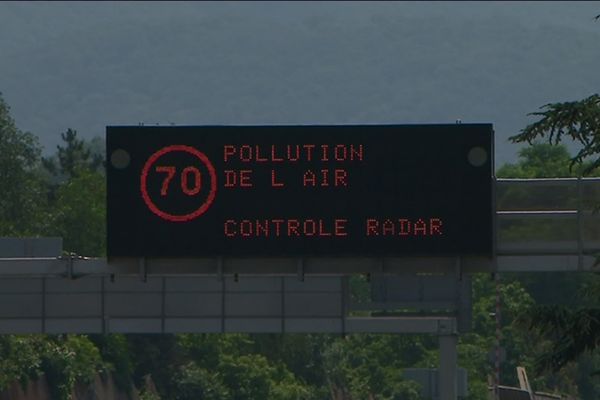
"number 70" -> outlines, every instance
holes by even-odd
[[[181,171],[180,178],[180,185],[184,194],[191,196],[198,194],[200,192],[202,180],[201,177],[201,173],[198,168],[192,166],[188,166]],[[155,170],[158,173],[167,173],[163,181],[161,189],[161,196],[167,196],[168,194],[169,186],[176,174],[176,166],[157,166]]]

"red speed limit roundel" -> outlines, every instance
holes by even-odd
[[[170,145],[159,150],[150,156],[142,169],[140,186],[142,198],[149,209],[159,217],[172,222],[185,222],[193,220],[207,211],[212,204],[215,198],[217,189],[217,179],[215,169],[206,155],[193,147],[182,145]],[[160,209],[152,199],[148,191],[147,184],[148,177],[152,168],[161,157],[174,152],[182,152],[190,154],[199,159],[209,172],[210,182],[210,190],[206,198],[200,199],[199,205],[194,211],[180,215],[175,215]],[[166,196],[170,186],[177,176],[180,182],[182,191],[189,196],[197,195],[200,191],[202,183],[201,174],[199,170],[193,166],[189,166],[178,172],[174,166],[161,166],[156,168],[156,172],[165,173],[160,195]]]

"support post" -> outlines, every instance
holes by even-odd
[[[219,282],[222,282],[224,279],[224,262],[223,257],[218,257],[217,262],[217,278]]]
[[[584,253],[583,232],[583,190],[582,179],[580,175],[577,179],[577,242],[578,264],[578,269],[579,271],[583,270],[583,257]]]
[[[140,280],[145,283],[146,281],[147,283],[147,272],[146,259],[145,257],[141,257],[139,260],[139,272]]]
[[[300,282],[304,282],[304,260],[303,258],[299,258],[297,261],[298,277],[298,279]]]
[[[457,400],[457,349],[458,335],[454,333],[452,334],[443,334],[439,336],[440,356],[440,362],[438,380],[438,386],[439,400]]]

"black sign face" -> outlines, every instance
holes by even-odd
[[[238,126],[201,126],[167,127],[121,126],[107,128],[108,182],[108,256],[164,257],[235,256],[411,256],[492,255],[492,220],[493,132],[491,124],[457,124],[450,125]]]

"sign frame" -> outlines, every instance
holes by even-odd
[[[175,264],[186,264],[186,260],[263,260],[270,264],[279,259],[278,265],[287,264],[284,260],[293,260],[296,265],[299,260],[313,260],[312,265],[322,265],[321,260],[327,260],[330,265],[333,258],[338,261],[347,260],[342,263],[348,265],[350,271],[380,271],[386,268],[373,268],[373,260],[377,260],[375,264],[384,264],[393,265],[398,264],[397,260],[451,260],[454,265],[457,260],[471,259],[487,265],[484,270],[489,270],[489,260],[495,255],[495,222],[494,173],[494,133],[492,124],[420,124],[418,125],[250,125],[238,126],[234,125],[220,126],[107,126],[107,171],[108,189],[107,200],[109,204],[107,212],[108,237],[109,249],[108,254],[109,260],[121,260],[128,264],[127,259],[161,259],[178,260]],[[284,130],[292,128],[310,130],[315,128],[322,129],[332,128],[341,129],[381,129],[382,127],[401,130],[420,129],[457,131],[463,129],[480,129],[489,133],[487,146],[489,169],[489,219],[490,229],[489,236],[490,245],[486,252],[462,252],[426,254],[426,252],[405,254],[401,253],[375,252],[368,254],[347,254],[336,252],[328,254],[318,253],[314,254],[299,252],[287,256],[281,253],[269,254],[246,254],[221,252],[210,254],[147,254],[137,253],[127,254],[111,251],[111,223],[112,211],[110,205],[110,197],[115,194],[111,187],[111,178],[114,173],[114,167],[120,163],[128,164],[133,156],[131,154],[119,155],[111,137],[124,130],[140,132],[159,132],[196,129],[205,130],[233,129],[237,130],[266,128]],[[327,269],[334,273],[343,272],[344,268],[339,266]],[[185,186],[181,177],[183,189],[194,190],[193,184]],[[242,267],[239,271],[250,272],[253,268]],[[157,158],[161,157],[160,150],[152,154]],[[172,145],[171,148],[179,146],[178,151],[186,144]],[[283,268],[280,272],[289,273],[290,268]],[[296,269],[306,270],[307,263],[300,261],[305,267]],[[234,267],[226,270],[235,271],[239,269]],[[151,157],[144,162],[146,167]],[[206,207],[199,213],[201,214],[206,211]],[[361,261],[348,263],[349,260]]]

